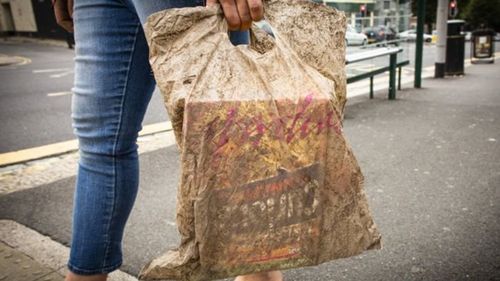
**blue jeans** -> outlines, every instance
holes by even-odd
[[[76,0],[74,10],[76,52],[75,65],[75,84],[73,89],[72,114],[74,132],[79,139],[80,158],[74,200],[72,241],[68,267],[74,273],[84,275],[108,273],[118,268],[122,263],[122,251],[121,247],[124,228],[137,194],[139,173],[137,146],[136,142],[147,106],[151,98],[155,83],[148,60],[148,47],[143,33],[142,25],[150,14],[164,9],[204,5],[202,0]],[[244,32],[235,32],[230,35],[233,44],[248,43],[248,34]]]

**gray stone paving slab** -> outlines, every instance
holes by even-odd
[[[56,272],[53,272],[49,274],[36,280],[37,281],[62,281],[64,280],[63,276]]]
[[[141,187],[138,194],[135,206],[128,223],[124,242],[125,265],[123,269],[129,272],[136,273],[145,262],[169,248],[175,247],[179,241],[175,223],[175,197],[177,182],[177,178],[179,174],[179,160],[176,145],[141,155]],[[71,215],[75,176],[51,184],[23,191],[13,193],[0,197],[0,219],[12,219],[22,224],[30,227],[45,235],[49,235],[55,240],[59,241],[65,245],[69,245],[71,230]]]
[[[440,80],[424,80],[424,89],[416,90],[410,89],[398,92],[398,101],[387,101],[385,91],[378,94],[375,99],[357,98],[348,105],[345,120],[345,132],[365,174],[365,187],[374,216],[383,236],[384,248],[379,251],[371,251],[356,257],[330,262],[316,267],[288,270],[285,275],[287,281],[311,280],[325,281],[332,280],[500,280],[500,190],[500,92],[499,88],[500,64],[473,66],[467,69],[467,76]],[[176,146],[166,148],[141,155],[141,185],[136,205],[127,226],[124,244],[125,262],[123,269],[135,275],[142,265],[152,257],[178,244],[178,237],[174,222],[175,202],[179,160]],[[0,219],[13,219],[68,245],[70,234],[70,218],[74,177],[47,185],[6,195],[0,197]]]
[[[41,280],[48,281],[63,281],[63,277],[52,269],[45,266],[34,260],[30,257],[16,250],[4,243],[0,241],[0,281],[37,281]]]
[[[65,276],[68,270],[66,266],[68,259],[70,249],[63,245],[42,234],[23,225],[11,220],[0,220],[0,243],[7,244],[16,255],[23,254],[40,263],[44,268],[48,268],[50,272],[55,272],[39,278],[43,279],[50,279],[58,276]],[[108,277],[108,281],[136,281],[138,279],[122,271],[118,270],[111,273]],[[17,271],[22,275],[9,276],[8,280],[15,280],[22,277],[25,271]],[[2,277],[7,279],[7,274]],[[0,248],[0,253],[3,251]]]

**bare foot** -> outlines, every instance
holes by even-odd
[[[82,275],[78,275],[74,273],[70,272],[68,272],[68,274],[66,276],[65,281],[106,281],[107,279],[107,274],[89,275],[90,276]]]
[[[254,274],[239,276],[234,280],[236,281],[283,281],[283,277],[281,271],[272,271],[270,272],[258,273]]]

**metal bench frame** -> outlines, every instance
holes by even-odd
[[[385,48],[353,54],[351,54],[346,56],[346,65],[361,61],[367,60],[382,56],[389,55],[389,66],[382,67],[368,72],[357,75],[347,78],[347,83],[353,83],[370,77],[370,99],[372,99],[374,94],[373,91],[373,76],[384,73],[389,71],[389,86],[388,99],[392,100],[396,99],[396,68],[399,68],[398,75],[398,90],[402,89],[401,88],[401,83],[402,67],[408,65],[409,65],[409,60],[402,61],[398,63],[397,60],[397,54],[404,50],[400,48]]]

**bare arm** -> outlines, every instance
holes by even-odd
[[[70,32],[73,32],[73,20],[72,16],[73,12],[73,0],[52,0],[52,2],[57,23],[66,30]]]
[[[263,9],[262,0],[207,0],[207,6],[213,5],[219,3],[221,4],[226,19],[230,30],[247,30],[250,28],[252,21],[258,21],[262,19],[263,15]],[[52,0],[57,23],[69,32],[73,32],[73,21],[72,17],[73,7],[73,0]]]

